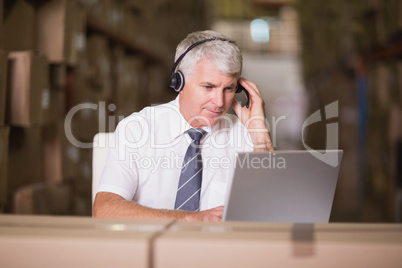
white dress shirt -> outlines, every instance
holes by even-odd
[[[179,94],[176,99],[166,104],[146,108],[125,118],[119,123],[114,135],[114,146],[111,146],[97,192],[111,192],[144,206],[161,209],[174,209],[177,190],[183,159],[191,140],[186,131],[191,128],[188,122],[184,119],[179,110]],[[203,175],[200,202],[200,210],[204,210],[218,206],[224,205],[228,182],[232,179],[235,163],[235,152],[253,151],[253,145],[248,131],[236,116],[227,113],[215,126],[202,128],[207,131],[201,142],[201,151],[203,162]]]

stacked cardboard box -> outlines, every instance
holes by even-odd
[[[12,203],[21,204],[20,194],[13,199],[14,193],[31,191],[30,201],[34,202],[34,195],[45,195],[46,191],[38,190],[37,185],[43,186],[52,183],[71,183],[74,197],[74,211],[78,214],[90,214],[91,202],[91,142],[96,132],[113,131],[119,120],[115,115],[126,116],[149,104],[151,99],[155,103],[171,99],[165,82],[173,59],[173,49],[184,35],[193,30],[195,24],[203,25],[203,8],[198,8],[184,0],[178,4],[189,13],[172,9],[172,5],[157,1],[137,1],[130,7],[128,2],[92,0],[56,0],[40,1],[19,0],[15,1],[0,1],[0,15],[4,15],[4,31],[1,30],[3,20],[0,18],[0,48],[10,53],[0,52],[0,127],[11,125],[7,182],[7,211],[12,212]],[[112,58],[109,49],[121,44],[123,53],[121,58]],[[157,67],[169,57],[169,67]],[[10,79],[6,88],[4,84],[7,71]],[[174,18],[177,27],[165,22]],[[34,160],[25,169],[28,156]]]
[[[50,183],[42,182],[25,186],[17,190],[14,196],[14,212],[18,214],[35,214],[58,215],[71,215],[72,211],[71,196],[71,189],[68,184],[58,183]]]
[[[395,171],[397,168],[397,146],[402,137],[400,130],[400,117],[399,111],[402,106],[401,98],[399,94],[400,87],[396,82],[398,78],[398,73],[394,63],[386,61],[370,64],[368,75],[369,82],[367,96],[368,112],[366,134],[368,145],[366,151],[364,171],[366,175],[366,183],[367,195],[365,200],[364,213],[365,219],[369,221],[393,221],[396,217],[395,213],[398,204],[395,204],[395,194],[397,191],[397,175]]]
[[[217,11],[216,9],[217,14],[219,17],[228,18],[248,18],[250,15],[252,11],[252,6],[250,2],[251,1],[239,0],[232,1],[228,0],[220,0],[216,6],[217,6]]]
[[[55,0],[51,1],[45,2],[39,6],[37,13],[38,22],[37,29],[38,36],[37,43],[37,48],[46,54],[50,63],[67,63],[72,65],[76,64],[79,53],[81,51],[85,48],[85,13],[83,8],[79,5],[77,1],[61,0]]]
[[[4,51],[0,50],[0,126],[4,125],[5,121],[6,101],[7,97],[6,93],[7,77],[8,72],[7,71],[7,53]]]
[[[7,53],[1,49],[5,48],[4,47],[4,32],[3,17],[4,5],[3,1],[0,1],[0,213],[3,212],[4,208],[7,198],[7,178],[8,156],[8,148],[9,128],[4,125],[5,121],[6,99],[7,60]]]
[[[43,155],[42,157],[43,161],[44,181],[52,183],[63,183],[62,170],[62,144],[64,132],[65,99],[66,77],[66,65],[51,65],[49,70],[50,78],[50,105],[45,117],[45,123],[42,127],[42,139]]]
[[[7,176],[8,154],[8,145],[9,131],[9,127],[4,126],[5,120],[6,98],[6,89],[7,67],[7,55],[5,51],[0,50],[0,212],[3,212],[3,207],[6,202]]]
[[[60,214],[91,215],[90,196],[91,170],[91,150],[82,148],[68,140],[65,134],[63,122],[47,123],[41,127],[21,128],[11,128],[10,161],[9,166],[7,212],[30,214]],[[30,161],[33,165],[26,165],[26,160],[37,157]],[[25,166],[22,170],[17,167]]]
[[[153,258],[153,266],[158,268],[169,267],[183,267],[192,266],[197,258],[197,267],[245,267],[250,266],[263,267],[269,264],[279,267],[330,267],[334,264],[345,266],[377,267],[385,263],[389,267],[398,267],[401,260],[397,247],[401,248],[401,226],[386,225],[326,224],[288,224],[237,222],[224,222],[220,223],[202,222],[176,222],[168,227],[170,228],[156,237],[152,246]],[[183,253],[180,258],[173,257],[174,251]],[[387,256],[386,262],[382,257]],[[270,252],[269,259],[266,252]]]
[[[62,142],[63,150],[62,169],[63,179],[68,180],[72,182],[75,196],[74,199],[74,214],[85,215],[91,214],[91,190],[92,168],[92,141],[96,133],[101,132],[110,131],[114,130],[115,125],[109,130],[109,114],[114,111],[114,107],[109,105],[112,97],[112,66],[111,55],[107,39],[98,35],[92,35],[87,38],[87,42],[86,49],[81,53],[74,70],[74,75],[71,95],[72,105],[66,115],[64,123],[64,137]]]
[[[396,149],[399,139],[396,129],[401,126],[396,123],[395,118],[402,104],[399,63],[393,59],[378,56],[376,47],[387,47],[401,35],[401,22],[402,6],[400,1],[358,1],[337,5],[329,1],[311,1],[297,5],[300,16],[303,45],[302,59],[304,68],[305,79],[310,96],[310,107],[324,106],[330,99],[339,100],[339,140],[340,148],[344,150],[344,156],[341,167],[337,192],[334,202],[335,220],[391,221],[395,220],[395,211],[396,175],[393,171],[396,165]],[[322,138],[311,132],[311,142],[323,144]],[[395,57],[399,56],[396,51],[388,48],[387,53],[393,53]],[[360,54],[364,60],[360,62],[355,56]],[[320,14],[332,14],[324,17]]]
[[[157,104],[161,103],[166,102],[174,98],[177,94],[172,89],[167,87],[166,81],[168,81],[168,77],[164,69],[159,66],[149,66],[146,70],[148,79],[147,83],[146,88],[148,88],[148,99],[151,104]],[[170,95],[167,93],[172,93]]]
[[[73,215],[91,215],[92,207],[91,193],[92,173],[92,154],[91,143],[82,143],[87,146],[83,147],[73,141],[75,140],[68,140],[68,137],[64,137],[62,143],[62,172],[63,180],[70,183],[74,194],[72,204],[73,202]]]
[[[13,196],[20,188],[33,183],[43,181],[42,150],[43,149],[41,140],[42,130],[42,126],[46,123],[50,105],[49,76],[48,77],[49,68],[46,56],[40,52],[32,51],[21,51],[17,52],[13,51],[8,54],[8,68],[9,78],[7,90],[8,99],[7,106],[7,114],[6,123],[11,126],[10,132],[8,156],[9,158],[7,166],[8,170],[6,178],[6,206],[5,210],[8,212],[13,212]]]
[[[114,56],[115,60],[114,69],[116,81],[115,85],[114,98],[114,103],[116,106],[115,115],[124,117],[130,115],[131,113],[139,111],[140,100],[139,98],[141,89],[143,91],[143,82],[145,75],[143,68],[144,64],[142,58],[133,56],[125,55],[123,50],[114,51]]]
[[[89,88],[85,90],[91,90],[94,94],[95,100],[97,101],[102,100],[107,101],[111,96],[112,85],[111,70],[112,69],[111,54],[108,44],[108,39],[98,35],[94,35],[87,38],[87,51],[86,49],[88,67],[90,72],[87,78]]]
[[[170,224],[172,220],[162,220],[158,221],[140,220],[93,219],[89,217],[70,217],[28,216],[2,215],[0,220],[2,227],[0,231],[0,245],[3,265],[9,267],[25,267],[33,265],[39,267],[48,267],[56,264],[61,268],[71,267],[100,266],[110,267],[116,265],[123,268],[128,267],[148,268],[152,266],[151,250],[150,246],[154,238]],[[128,231],[116,231],[116,227],[121,228]],[[46,257],[36,252],[46,252]],[[133,252],[135,252],[135,258],[133,258]]]
[[[126,32],[123,30],[127,29],[124,26],[126,13],[124,11],[123,7],[114,1],[112,0],[103,0],[101,4],[103,9],[103,18],[107,20],[105,20],[107,24],[109,29],[118,34],[126,37]]]
[[[0,49],[3,49],[4,41],[4,37],[3,20],[3,5],[4,5],[3,1],[0,1]]]
[[[19,0],[15,1],[4,1],[5,6],[4,13],[4,33],[3,33],[6,38],[4,38],[4,49],[11,51],[32,50],[36,48],[36,14],[34,6],[30,2],[23,0]]]
[[[12,212],[13,210],[12,204],[13,204],[14,193],[19,189],[27,185],[43,181],[42,151],[43,149],[41,141],[42,129],[41,127],[31,127],[27,128],[15,127],[10,127],[9,144],[7,186],[7,203],[6,212]]]
[[[50,94],[49,87],[48,64],[47,59],[44,54],[32,51],[26,51],[22,52],[13,52],[9,53],[9,67],[10,86],[9,90],[10,98],[10,110],[8,122],[10,125],[28,127],[35,125],[40,125],[44,123],[46,114],[50,105]]]
[[[186,223],[169,220],[117,219],[95,219],[88,217],[59,217],[22,215],[1,215],[0,243],[3,264],[9,267],[26,267],[33,264],[39,267],[48,267],[57,263],[60,268],[70,267],[99,266],[139,267],[143,268],[152,267],[264,267],[271,264],[277,267],[335,267],[340,264],[344,267],[366,267],[371,268],[385,265],[389,267],[399,267],[401,260],[400,252],[402,247],[401,225],[379,224],[317,224],[313,225],[236,222],[192,222]],[[48,252],[46,258],[37,252]],[[177,252],[183,253],[181,257],[176,257]],[[136,258],[132,258],[132,252],[136,252]]]
[[[53,123],[49,123],[42,127],[42,137],[41,141],[43,150],[42,153],[43,163],[43,177],[44,181],[54,183],[59,183],[63,182],[62,171],[62,144],[63,130],[63,126],[62,122],[57,122]]]
[[[53,145],[48,140],[50,135],[45,125],[49,123],[60,122],[64,113],[64,88],[60,87],[57,91],[50,88],[49,73],[50,69],[48,62],[47,54],[37,51],[36,27],[37,13],[33,6],[27,1],[7,2],[5,13],[5,34],[7,38],[4,48],[9,50],[7,67],[5,71],[3,57],[8,54],[0,53],[1,78],[8,72],[6,116],[4,121],[4,112],[0,109],[1,122],[11,126],[9,138],[9,143],[7,155],[9,160],[5,163],[8,170],[7,175],[1,176],[5,181],[5,187],[1,187],[6,205],[5,212],[15,212],[14,199],[20,190],[45,181],[60,180],[61,175],[53,173],[48,170],[57,167],[57,160],[61,161],[54,153]],[[5,79],[1,79],[0,93],[3,94]],[[43,163],[45,159],[50,160],[49,165]],[[5,168],[1,168],[3,175]],[[5,98],[1,98],[1,104]]]
[[[85,8],[88,14],[89,19],[99,25],[104,29],[113,33],[130,42],[134,42],[136,37],[137,37],[136,32],[137,26],[134,19],[135,15],[122,5],[117,3],[111,0],[80,0],[80,2]]]
[[[9,129],[8,127],[0,126],[0,214],[3,210],[5,204],[7,200],[7,180],[8,160],[8,151],[9,133]]]
[[[95,134],[99,132],[106,131],[108,124],[108,120],[109,106],[112,90],[111,63],[110,52],[105,38],[98,36],[88,37],[86,53],[81,56],[74,73],[73,100],[73,106],[67,114],[66,120],[71,123],[71,131],[75,138],[83,142],[91,142]]]

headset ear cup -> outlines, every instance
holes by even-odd
[[[170,88],[176,89],[175,88],[177,83],[177,80],[176,73],[173,73],[170,78],[169,83]]]
[[[170,87],[174,89],[176,92],[180,92],[183,89],[184,85],[184,77],[181,71],[178,71],[174,73],[171,78],[171,82]]]

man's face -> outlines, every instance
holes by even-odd
[[[180,110],[183,116],[192,127],[200,128],[206,126],[212,126],[217,124],[223,115],[227,112],[231,105],[234,97],[237,83],[236,77],[232,76],[228,76],[217,70],[214,64],[211,60],[200,60],[197,64],[192,75],[187,80],[183,89],[180,93]]]

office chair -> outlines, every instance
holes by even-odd
[[[94,136],[93,143],[93,147],[92,170],[92,205],[94,201],[97,188],[103,171],[111,142],[111,138],[113,137],[113,132],[107,132],[105,133],[98,133]]]

